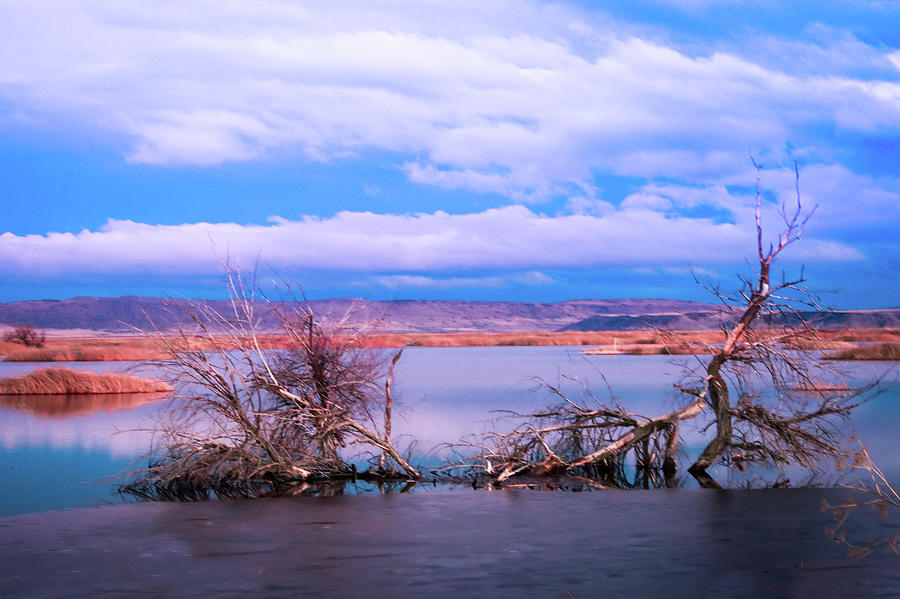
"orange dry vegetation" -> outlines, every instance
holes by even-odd
[[[0,379],[0,395],[41,395],[135,393],[155,393],[172,391],[173,387],[161,381],[129,375],[113,373],[97,374],[90,372],[82,372],[59,368],[49,368],[35,371],[21,377]]]
[[[25,346],[8,341],[0,340],[0,355],[6,354],[23,348]]]
[[[12,348],[5,348],[6,354],[3,361],[12,362],[55,362],[78,361],[131,361],[164,360],[173,356],[164,349],[161,339],[150,337],[126,337],[112,338],[49,338],[41,348],[29,348],[14,344]]]
[[[721,330],[660,332],[650,331],[578,331],[556,332],[541,331],[497,333],[493,332],[420,333],[375,333],[347,339],[363,347],[391,347],[414,346],[437,347],[478,346],[598,346],[602,350],[615,348],[616,352],[639,355],[654,354],[704,353],[708,344],[721,343],[724,339]],[[74,338],[48,338],[43,348],[26,348],[17,344],[0,344],[0,354],[6,352],[5,361],[33,361],[52,362],[75,361],[132,361],[165,360],[172,357],[163,340],[155,336],[134,336],[128,337]],[[817,340],[793,343],[799,349],[843,350],[855,348],[857,343],[900,342],[900,329],[841,329],[819,331]],[[178,338],[176,345],[187,350],[236,349],[240,346],[252,348],[251,339],[236,339],[224,336],[214,341],[200,337]],[[288,338],[280,335],[260,335],[257,340],[262,349],[282,349],[291,347]]]
[[[60,362],[83,361],[159,361],[174,358],[167,346],[174,346],[184,350],[237,349],[242,343],[246,347],[252,347],[249,338],[238,343],[234,339],[224,337],[213,342],[203,337],[178,337],[166,340],[156,336],[130,336],[125,337],[70,338],[50,337],[42,348],[29,348],[16,344],[0,345],[0,355],[5,354],[2,361],[13,362]],[[284,338],[273,336],[261,336],[260,345],[264,348],[280,348],[285,346]]]
[[[616,345],[622,347],[630,345],[649,347],[677,342],[698,343],[711,343],[720,342],[722,335],[717,331],[703,331],[672,333],[658,333],[650,331],[580,331],[554,332],[538,331],[532,332],[494,333],[486,332],[460,333],[443,333],[375,334],[364,336],[362,344],[371,347],[397,347],[406,345],[434,347],[478,346],[569,346]]]
[[[835,352],[826,356],[825,359],[844,360],[900,361],[900,343],[876,343],[878,344],[861,346]]]

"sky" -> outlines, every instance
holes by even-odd
[[[815,210],[800,238],[780,255],[775,277],[802,275],[828,306],[846,309],[900,307],[900,2],[685,0],[582,2],[431,0],[299,2],[280,0],[87,1],[0,2],[0,298],[0,302],[92,296],[222,297],[223,264],[254,273],[262,289],[302,288],[309,298],[432,299],[535,301],[630,297],[711,300],[696,278],[730,289],[753,270],[757,173],[760,177],[764,239],[774,241],[783,225],[778,209],[796,203],[795,163],[804,212]]]

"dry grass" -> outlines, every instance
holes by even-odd
[[[167,354],[150,350],[134,349],[110,349],[90,347],[71,347],[67,348],[27,348],[12,352],[4,357],[4,361],[11,362],[62,362],[95,361],[101,362],[112,361],[134,361],[163,360],[172,357]]]
[[[84,361],[88,362],[125,361],[160,361],[174,358],[171,341],[164,341],[154,334],[144,336],[83,338],[49,338],[42,348],[27,348],[17,344],[0,345],[0,355],[5,354],[3,361],[12,362],[63,362]],[[206,338],[186,336],[178,339],[177,351],[184,351],[226,349],[231,350],[252,347],[250,340],[243,339],[238,342],[229,338],[222,337],[218,346]],[[260,345],[265,349],[279,349],[289,347],[289,342],[284,336],[270,336],[261,339]]]
[[[572,331],[560,332],[538,331],[502,333],[487,332],[427,333],[376,333],[344,340],[357,346],[377,348],[412,346],[432,347],[495,346],[593,346],[633,355],[706,353],[709,345],[720,343],[725,339],[719,330],[662,332],[642,331]],[[4,361],[28,362],[105,361],[151,361],[172,359],[172,352],[156,336],[134,336],[128,337],[74,338],[49,338],[43,348],[27,348],[17,344],[0,341],[0,355],[5,355]],[[816,341],[795,340],[796,349],[842,350],[855,348],[857,343],[900,343],[900,329],[846,329],[819,331]],[[179,350],[239,349],[253,347],[249,339],[217,338],[215,344],[202,337],[185,337],[179,340]],[[284,335],[259,335],[258,342],[262,349],[292,349],[292,341]],[[897,359],[893,358],[858,358],[863,359]]]
[[[4,361],[11,362],[59,362],[82,361],[140,361],[169,359],[173,355],[165,350],[157,338],[148,337],[100,338],[52,338],[47,340],[43,348],[28,348],[17,345],[7,349]]]
[[[828,339],[833,339],[837,341],[860,342],[900,342],[900,329],[886,328],[882,329],[853,329],[831,330],[823,330],[819,332]]]
[[[7,341],[3,340],[0,340],[0,355],[4,355],[22,349],[22,345]]]
[[[873,345],[860,346],[835,352],[822,357],[826,359],[839,360],[861,360],[884,361],[900,361],[900,343],[878,343]]]
[[[721,342],[722,334],[718,331],[700,331],[658,334],[641,331],[571,331],[561,332],[534,331],[530,332],[497,333],[487,332],[440,333],[376,334],[367,335],[364,342],[371,347],[398,347],[406,345],[429,347],[492,346],[571,346],[616,345],[624,347],[628,345],[650,346],[669,344],[671,338],[676,337],[690,343],[712,343]]]
[[[847,384],[842,382],[834,383],[812,382],[805,382],[794,385],[791,389],[796,392],[817,395],[825,393],[851,393],[853,390]]]
[[[35,371],[21,377],[0,379],[0,395],[41,395],[150,393],[169,392],[173,390],[171,386],[161,381],[143,378],[131,375],[113,373],[99,374],[75,371],[61,368],[49,368]]]

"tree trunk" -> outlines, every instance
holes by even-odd
[[[671,424],[666,436],[665,455],[662,468],[664,475],[668,478],[674,476],[677,470],[677,459],[679,428],[679,422],[676,420]]]
[[[693,474],[702,473],[720,457],[730,445],[733,434],[729,395],[727,384],[720,372],[720,368],[724,362],[721,356],[716,356],[711,362],[707,370],[709,399],[716,416],[716,436],[707,446],[689,470]]]

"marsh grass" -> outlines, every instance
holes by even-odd
[[[173,390],[172,386],[164,382],[130,375],[114,373],[95,374],[91,372],[82,372],[59,368],[48,368],[35,371],[21,377],[0,379],[0,395],[63,395],[145,393],[169,392]]]
[[[839,360],[860,360],[883,361],[900,361],[900,343],[886,342],[856,347],[839,351],[823,356],[824,359]]]
[[[0,339],[0,355],[5,355],[16,351],[22,349],[22,345]]]
[[[615,346],[619,352],[634,355],[661,355],[707,353],[710,346],[723,343],[724,337],[721,331],[676,331],[658,332],[636,331],[533,331],[500,333],[480,331],[433,333],[385,333],[371,332],[359,335],[337,336],[345,343],[358,348],[424,347],[551,346],[596,346],[601,349]],[[212,338],[201,335],[179,335],[180,346],[174,348],[151,336],[66,338],[49,337],[43,347],[37,348],[0,340],[0,354],[7,362],[134,361],[162,361],[174,358],[173,351],[216,351],[220,349],[233,350],[256,347],[263,349],[291,349],[296,345],[289,336],[281,334],[258,334],[255,339],[235,336]],[[856,350],[856,343],[877,343],[895,346],[900,342],[900,329],[846,329],[842,330],[820,330],[816,341],[792,340],[785,349],[814,350]],[[899,359],[895,357],[870,357],[857,358],[836,356],[835,359]],[[862,355],[870,355],[871,350],[865,349]]]

